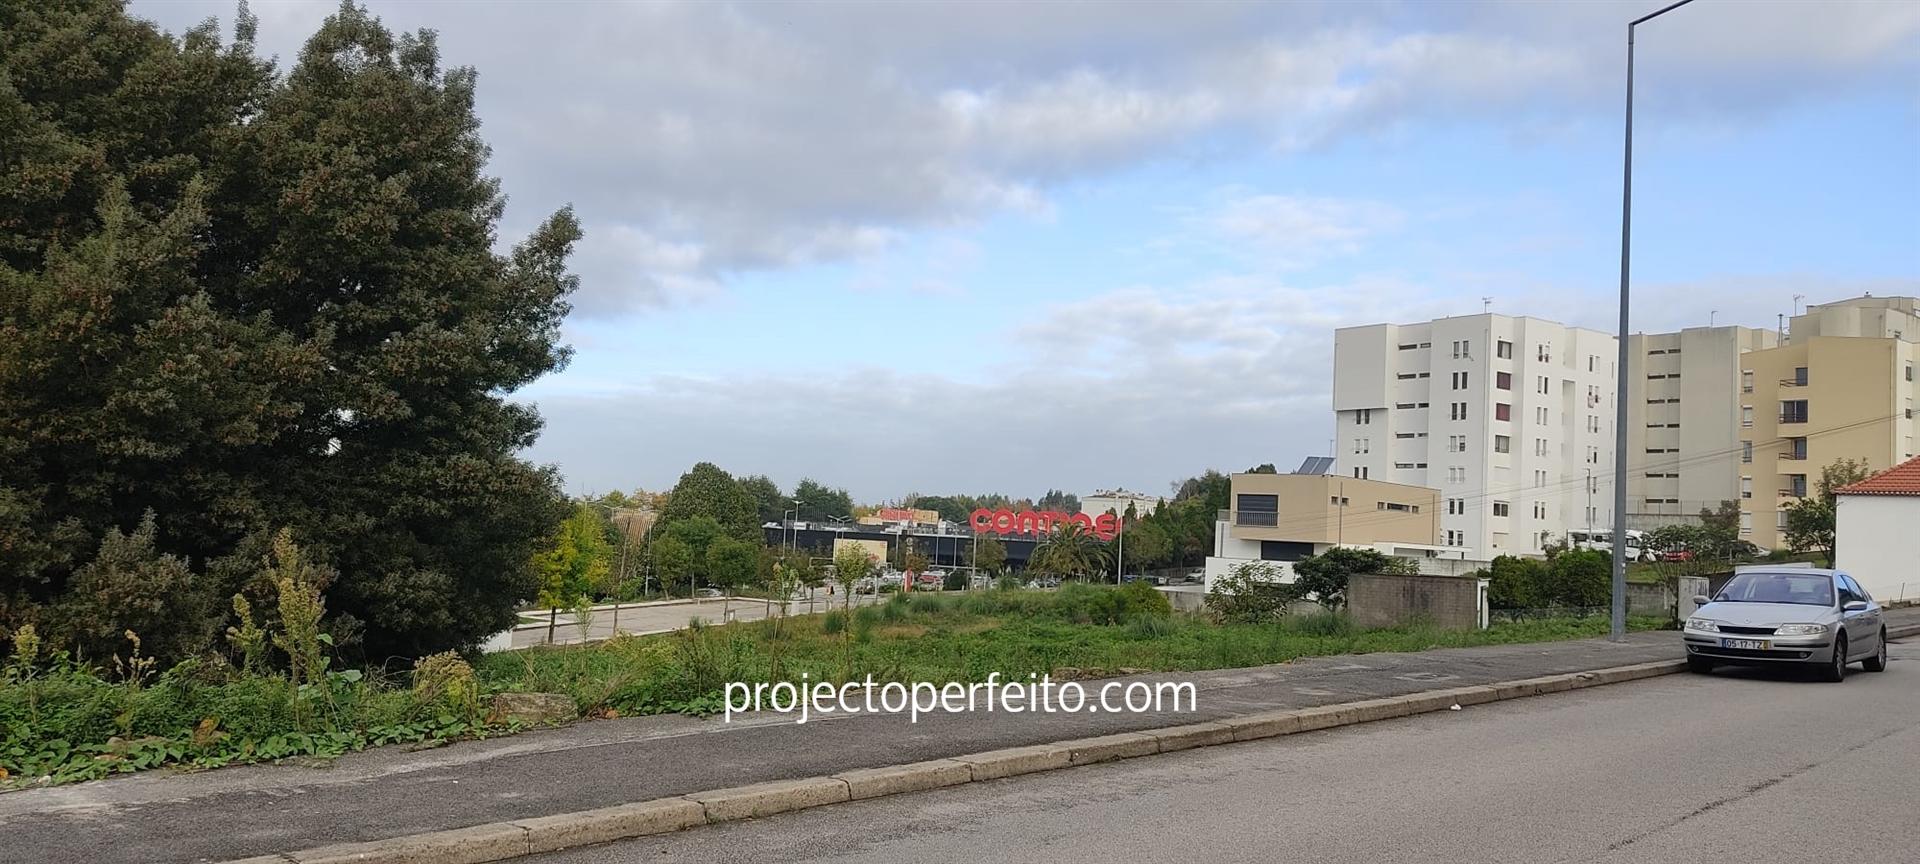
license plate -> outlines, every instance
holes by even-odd
[[[1764,640],[1738,639],[1722,638],[1722,647],[1734,649],[1755,650],[1770,650],[1770,641]]]

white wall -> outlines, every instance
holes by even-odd
[[[1879,602],[1920,599],[1920,537],[1916,537],[1915,527],[1920,525],[1920,496],[1858,495],[1837,496],[1836,532],[1836,567],[1849,573]]]

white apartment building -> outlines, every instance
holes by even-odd
[[[1687,328],[1677,332],[1630,335],[1628,349],[1635,362],[1628,383],[1628,527],[1647,531],[1666,524],[1694,523],[1702,509],[1717,509],[1723,501],[1738,501],[1741,496],[1742,441],[1750,437],[1741,427],[1741,372],[1752,367],[1745,356],[1752,352],[1776,348],[1781,343],[1777,331],[1735,326]]]
[[[1124,515],[1129,507],[1133,508],[1136,517],[1143,517],[1153,514],[1162,499],[1158,497],[1123,489],[1102,490],[1080,497],[1081,512],[1086,515],[1097,516],[1110,512],[1119,515]]]
[[[1336,330],[1334,367],[1335,455],[1346,476],[1439,489],[1442,496],[1441,540],[1484,560],[1503,554],[1539,554],[1549,542],[1564,542],[1568,530],[1611,526],[1617,340],[1612,335],[1533,318],[1485,314],[1404,325],[1380,324]]]

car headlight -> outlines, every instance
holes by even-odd
[[[1685,629],[1700,632],[1718,632],[1718,622],[1710,619],[1694,618],[1689,618],[1685,623]]]
[[[1805,623],[1807,624],[1785,624],[1776,629],[1776,635],[1816,635],[1825,633],[1828,629],[1827,625],[1821,624]]]

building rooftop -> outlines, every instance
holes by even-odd
[[[1838,494],[1908,496],[1920,497],[1920,457],[1916,457],[1888,470],[1837,490]]]

